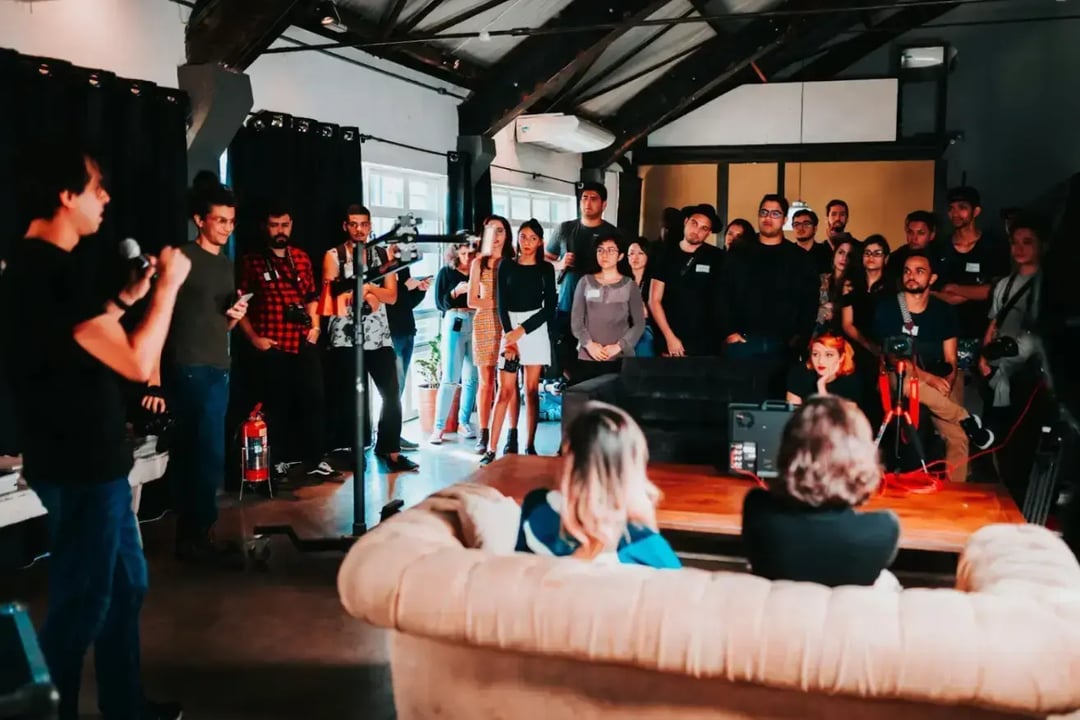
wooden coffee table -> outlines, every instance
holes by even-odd
[[[983,526],[1001,523],[1025,523],[1022,514],[1004,487],[998,484],[950,483],[934,494],[911,494],[890,490],[871,499],[863,508],[868,510],[889,509],[898,514],[901,524],[900,549],[959,554],[971,534]],[[756,484],[751,480],[723,475],[713,467],[664,464],[650,465],[650,477],[664,494],[657,515],[660,529],[708,536],[738,537],[741,533],[741,515],[744,496]],[[489,485],[519,502],[531,490],[538,487],[555,487],[562,458],[511,455],[481,469],[470,477],[470,481]]]

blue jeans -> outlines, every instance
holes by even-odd
[[[224,484],[226,436],[225,422],[229,393],[229,370],[210,366],[177,366],[167,378],[168,402],[176,421],[170,455],[168,472],[178,515],[177,539],[204,539],[217,520],[217,492]]]
[[[478,385],[478,373],[473,361],[472,344],[473,314],[465,311],[451,310],[446,313],[442,321],[441,344],[442,376],[436,401],[434,425],[436,431],[441,431],[445,428],[447,419],[455,392],[459,386],[463,387],[459,403],[459,423],[467,423],[471,417],[476,398]]]
[[[415,339],[415,335],[403,335],[399,336],[392,336],[392,341],[397,361],[397,370],[399,389],[399,395],[404,393],[406,385],[406,377],[409,369],[414,348]]]
[[[656,356],[652,326],[646,325],[642,335],[635,347],[634,353],[636,357],[654,357]]]
[[[60,698],[59,720],[75,720],[78,715],[78,699],[84,656],[94,646],[99,708],[107,720],[131,720],[142,717],[144,702],[140,670],[139,614],[148,585],[147,567],[142,549],[128,478],[124,477],[101,484],[60,484],[40,479],[29,483],[46,508],[50,544],[48,612],[39,636],[41,647]]]

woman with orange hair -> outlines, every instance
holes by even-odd
[[[860,404],[863,396],[861,382],[855,377],[854,347],[841,335],[831,332],[825,332],[813,338],[810,344],[810,357],[805,365],[793,367],[788,379],[787,402],[799,406],[809,397],[815,395],[836,395]]]

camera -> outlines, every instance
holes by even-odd
[[[303,305],[293,304],[286,307],[284,316],[286,321],[292,323],[307,327],[311,325],[311,319]]]
[[[1002,336],[996,338],[986,345],[982,350],[982,356],[989,362],[1006,358],[1018,357],[1020,353],[1019,345],[1016,339],[1008,336]]]
[[[890,358],[907,360],[914,358],[914,337],[906,335],[898,335],[884,338],[882,348],[884,355]]]

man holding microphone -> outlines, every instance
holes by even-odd
[[[105,718],[180,718],[181,710],[177,705],[149,703],[144,699],[140,669],[139,612],[149,582],[128,477],[133,465],[132,447],[127,438],[123,382],[147,383],[160,358],[178,293],[191,267],[190,260],[174,248],[165,248],[158,259],[148,258],[135,279],[107,301],[93,291],[95,279],[81,267],[74,251],[82,238],[97,233],[109,198],[97,162],[84,151],[53,144],[34,154],[29,176],[20,178],[20,191],[26,195],[19,207],[31,218],[25,237],[16,243],[0,285],[0,332],[4,338],[5,366],[12,389],[24,460],[23,475],[46,508],[50,540],[48,613],[40,633],[41,646],[60,699],[59,719],[76,720],[83,659],[91,645],[95,650],[99,708]],[[150,304],[144,317],[130,334],[121,326],[121,317],[147,294]]]

